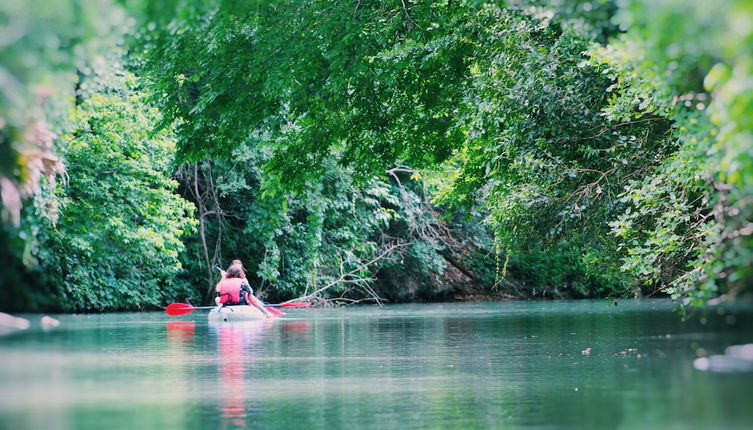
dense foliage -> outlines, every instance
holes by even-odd
[[[37,232],[58,217],[56,200],[50,190],[65,173],[65,165],[59,154],[59,135],[67,123],[66,112],[82,83],[81,79],[104,63],[101,55],[111,43],[126,17],[122,10],[112,8],[107,0],[64,0],[52,3],[44,0],[2,1],[0,12],[2,30],[0,34],[0,215],[0,302],[6,308],[30,309],[35,306],[26,298],[41,287],[38,277],[29,272],[38,264],[33,251],[38,248]]]
[[[735,278],[745,277],[747,244],[724,237],[745,232],[746,213],[730,226],[710,211],[722,198],[744,203],[741,169],[726,154],[719,162],[735,168],[738,176],[726,174],[722,165],[705,163],[711,145],[724,146],[707,111],[709,97],[700,83],[719,60],[708,82],[727,79],[724,71],[746,54],[750,37],[729,22],[744,22],[743,3],[728,2],[710,13],[702,2],[685,9],[677,2],[664,2],[655,9],[636,1],[619,11],[611,3],[541,2],[492,5],[473,2],[387,3],[294,2],[252,6],[248,11],[219,2],[204,8],[200,17],[189,7],[181,9],[167,31],[158,31],[147,47],[144,70],[163,94],[162,107],[172,118],[190,119],[180,131],[183,152],[192,158],[225,152],[249,132],[263,130],[276,152],[264,168],[275,189],[299,188],[309,179],[321,176],[330,157],[369,176],[401,162],[438,174],[439,202],[456,207],[484,203],[507,270],[540,286],[564,287],[574,294],[607,294],[637,284],[652,292],[662,288],[680,295],[707,299],[719,293],[717,283],[732,269]],[[727,113],[717,97],[711,109]],[[708,190],[708,184],[718,179],[717,190]],[[725,47],[726,57],[710,50]],[[749,71],[735,67],[740,76],[747,77]],[[740,182],[734,188],[725,177]]]
[[[2,232],[10,244],[0,251],[0,259],[32,266],[38,261],[60,290],[68,307],[79,309],[137,307],[180,296],[206,300],[217,277],[212,266],[243,258],[257,288],[270,298],[283,299],[312,293],[349,300],[447,299],[457,294],[501,294],[582,297],[664,292],[693,305],[748,291],[753,283],[753,139],[752,112],[753,8],[745,0],[703,1],[524,0],[492,3],[473,1],[334,1],[240,2],[229,0],[154,2],[134,0],[120,2],[139,24],[129,35],[126,61],[151,96],[148,102],[127,88],[86,97],[87,63],[77,64],[79,79],[59,84],[63,89],[76,85],[79,106],[73,129],[41,152],[51,162],[38,172],[62,172],[59,155],[65,158],[69,181],[65,194],[47,188],[35,196],[23,219],[17,203],[23,182],[13,165],[34,166],[17,160],[21,141],[5,138],[0,149],[16,158],[0,167],[7,219]],[[124,162],[115,183],[101,182],[102,161],[129,155],[144,150],[144,171]],[[124,287],[120,296],[106,283],[85,276],[108,247],[119,251],[104,263]],[[70,73],[74,52],[65,44],[36,57],[40,64]],[[179,234],[188,227],[188,207],[175,191],[194,204],[197,229],[183,244]],[[74,45],[89,46],[85,35],[72,36],[53,25],[45,29]],[[25,35],[13,49],[39,52],[37,39]],[[26,123],[4,113],[6,136]],[[175,132],[177,160],[169,149],[152,153]],[[137,275],[123,274],[124,261],[141,264]],[[99,3],[73,2],[93,17]],[[44,240],[31,247],[31,228],[41,231]],[[113,151],[112,155],[87,140],[93,136]],[[65,203],[58,220],[51,209],[62,198]],[[67,121],[44,125],[60,134]],[[32,82],[30,68],[13,71]],[[109,15],[105,26],[121,21]]]
[[[641,178],[635,178],[622,194],[630,208],[613,223],[614,231],[624,242],[627,252],[623,267],[633,274],[669,285],[668,291],[695,304],[701,304],[721,293],[736,294],[753,286],[751,237],[753,233],[751,149],[753,145],[751,65],[753,58],[753,6],[750,2],[733,0],[711,3],[700,1],[683,2],[669,0],[660,2],[634,2],[616,17],[616,21],[629,30],[607,46],[593,49],[594,62],[602,65],[615,81],[607,114],[612,119],[637,119],[655,115],[671,120],[674,149],[653,171]]]
[[[3,30],[0,34],[0,158],[0,207],[6,225],[16,227],[20,225],[21,199],[31,197],[39,188],[41,182],[53,182],[56,174],[63,172],[63,166],[53,148],[53,140],[65,122],[66,102],[80,83],[80,77],[90,72],[101,48],[109,45],[111,34],[122,25],[124,17],[121,11],[110,8],[109,3],[99,0],[67,0],[52,2],[41,0],[7,1],[0,4]],[[17,233],[11,232],[12,236],[17,237]]]
[[[175,142],[169,131],[151,132],[159,116],[158,112],[144,104],[144,95],[133,89],[134,84],[132,76],[116,76],[90,95],[85,97],[70,115],[69,124],[62,138],[65,144],[59,151],[68,165],[66,179],[56,190],[49,190],[59,209],[59,216],[44,227],[35,229],[35,257],[38,261],[39,271],[34,278],[44,289],[19,289],[15,299],[18,305],[26,303],[26,307],[53,308],[76,311],[87,310],[107,310],[153,306],[190,293],[176,285],[174,278],[181,268],[178,258],[184,247],[180,237],[196,223],[191,217],[193,207],[174,192],[178,184],[169,177]]]
[[[370,176],[401,162],[428,169],[440,162],[438,183],[452,181],[439,190],[442,203],[471,206],[481,197],[491,213],[489,218],[511,272],[539,288],[563,288],[573,294],[604,294],[627,283],[615,268],[617,247],[603,219],[613,216],[620,180],[604,181],[604,177],[619,178],[654,161],[644,147],[666,138],[667,124],[611,124],[601,115],[610,81],[597,70],[581,66],[588,41],[565,30],[545,13],[533,14],[514,8],[436,3],[406,7],[364,3],[361,7],[325,2],[268,6],[239,24],[237,9],[219,10],[196,21],[192,18],[174,21],[174,28],[155,36],[145,57],[145,69],[157,89],[164,112],[186,121],[179,130],[184,151],[193,158],[227,150],[223,147],[253,131],[264,132],[275,152],[264,168],[275,189],[298,189],[310,178],[320,178],[330,157]],[[609,156],[614,142],[623,152],[621,160]],[[337,18],[349,14],[349,25],[342,29]],[[632,144],[640,130],[640,145]],[[219,75],[227,85],[218,87]],[[202,31],[186,31],[199,25]],[[219,144],[205,144],[215,138]]]
[[[180,168],[181,192],[196,203],[204,226],[200,235],[187,242],[189,247],[184,264],[187,270],[183,278],[194,285],[206,285],[205,293],[212,293],[219,271],[210,276],[212,267],[242,256],[254,287],[262,297],[277,300],[306,295],[319,290],[321,295],[338,298],[343,302],[363,300],[401,300],[434,299],[460,294],[469,286],[492,285],[494,260],[488,256],[492,244],[488,236],[464,223],[441,221],[418,182],[410,180],[406,172],[394,172],[390,181],[375,178],[358,187],[354,186],[353,172],[330,162],[327,173],[320,180],[308,182],[303,193],[261,196],[264,180],[261,167],[269,156],[269,150],[257,140],[250,141],[234,150],[232,159],[216,158],[211,162],[190,164]]]

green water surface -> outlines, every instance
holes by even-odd
[[[603,300],[569,302],[516,302],[473,304],[443,304],[291,310],[283,319],[240,323],[207,323],[206,314],[198,312],[174,319],[161,313],[145,313],[55,316],[62,325],[45,331],[37,324],[41,315],[26,315],[33,327],[0,337],[0,428],[5,429],[333,429],[559,429],[753,429],[753,372],[718,373],[695,370],[692,362],[700,355],[723,353],[727,346],[753,342],[753,311],[744,308],[699,312],[683,323],[668,300],[620,301],[616,307]]]

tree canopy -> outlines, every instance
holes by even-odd
[[[753,56],[753,10],[747,1],[629,1],[524,0],[503,2],[453,1],[330,1],[244,2],[220,0],[156,3],[124,0],[116,9],[133,17],[122,41],[128,52],[121,57],[148,98],[141,108],[160,112],[142,126],[153,130],[149,137],[121,131],[135,149],[159,133],[174,133],[177,151],[148,183],[179,194],[196,206],[197,232],[178,240],[188,209],[180,203],[159,210],[172,233],[170,258],[179,258],[188,269],[152,277],[175,277],[180,294],[212,290],[212,265],[241,253],[269,296],[285,298],[321,290],[331,297],[414,299],[419,296],[440,298],[458,291],[439,286],[466,280],[477,291],[531,294],[537,290],[570,297],[665,293],[698,306],[720,295],[731,297],[750,290],[752,259],[751,63]],[[63,155],[70,172],[85,172],[83,160],[63,149],[80,137],[62,134],[54,154]],[[424,294],[402,294],[398,283],[411,283],[396,269],[426,273]],[[102,184],[88,184],[82,200],[91,206]],[[89,262],[65,266],[69,273],[90,268]],[[149,178],[147,171],[131,171],[128,177]],[[98,5],[80,4],[87,10],[99,10]],[[177,188],[166,178],[171,175],[181,184]]]

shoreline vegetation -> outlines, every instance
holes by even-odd
[[[90,0],[13,0],[0,6],[10,25],[0,36],[0,63],[7,78],[0,80],[0,312],[102,312],[158,309],[171,302],[210,303],[219,274],[214,268],[241,258],[257,296],[270,303],[300,298],[322,305],[500,299],[670,296],[683,308],[750,297],[753,285],[753,7],[745,0],[578,1],[560,0],[385,2],[187,0],[182,2]]]

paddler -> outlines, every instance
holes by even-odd
[[[251,305],[257,308],[261,311],[268,317],[273,317],[272,313],[265,308],[260,300],[255,297],[246,279],[242,264],[239,259],[234,261],[225,273],[222,280],[217,284],[216,289],[218,296],[215,301],[218,306],[223,305]]]

